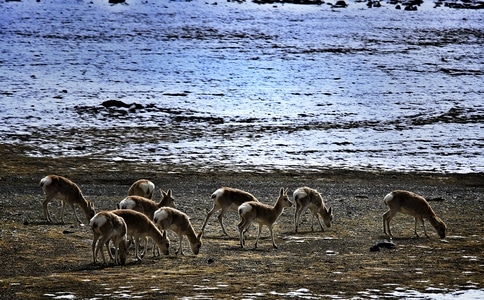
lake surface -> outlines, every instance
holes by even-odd
[[[28,146],[27,154],[38,158],[79,156],[117,161],[139,161],[156,165],[181,165],[203,170],[231,169],[240,171],[349,169],[377,171],[382,170],[451,173],[484,172],[484,83],[484,15],[481,10],[434,8],[434,2],[426,2],[416,11],[397,10],[394,5],[385,2],[381,8],[368,8],[365,3],[350,2],[347,8],[334,8],[329,5],[263,5],[229,2],[128,1],[127,5],[111,5],[104,1],[25,1],[19,2],[0,2],[0,37],[0,138],[3,144]],[[136,109],[102,105],[108,99],[137,105]]]

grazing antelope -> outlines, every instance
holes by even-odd
[[[168,189],[167,192],[160,189],[162,196],[161,202],[157,203],[152,200],[145,197],[139,196],[129,196],[122,200],[117,206],[118,209],[131,209],[139,212],[145,214],[148,218],[153,219],[154,213],[156,210],[162,207],[171,207],[175,208],[174,198],[173,198],[171,189]]]
[[[97,263],[97,256],[100,249],[104,265],[106,262],[102,248],[105,244],[111,257],[111,253],[109,250],[109,241],[113,242],[115,249],[115,255],[114,260],[117,265],[124,265],[126,261],[127,251],[127,227],[124,219],[108,211],[103,211],[96,214],[90,221],[90,225],[93,231],[92,252],[94,265]]]
[[[227,187],[223,187],[218,189],[210,196],[213,201],[213,207],[208,213],[205,220],[201,230],[203,232],[208,221],[211,216],[218,210],[222,210],[218,217],[219,222],[223,231],[224,235],[228,235],[224,226],[223,221],[223,217],[227,210],[232,209],[236,210],[240,205],[246,202],[252,201],[259,202],[257,198],[251,194],[245,191],[233,188]]]
[[[144,197],[138,196],[129,196],[122,200],[117,206],[118,209],[129,209],[137,211],[144,214],[151,220],[153,220],[154,212],[158,209],[162,207],[171,207],[175,208],[174,197],[173,199],[171,188],[166,192],[160,189],[162,200],[158,203]],[[148,241],[148,237],[146,237],[146,244],[145,248],[147,248]],[[144,257],[145,249],[139,256]],[[153,247],[153,256],[155,256],[155,247]]]
[[[311,230],[314,231],[313,224],[315,215],[320,225],[322,232],[324,229],[319,216],[323,218],[324,223],[328,228],[331,227],[331,221],[333,220],[332,209],[331,207],[327,208],[324,203],[323,199],[321,195],[317,190],[306,187],[300,187],[293,192],[293,197],[296,204],[295,221],[295,232],[298,232],[299,220],[301,215],[306,209],[310,210],[312,214],[311,225]]]
[[[75,216],[78,222],[82,224],[73,205],[75,204],[79,205],[83,211],[88,222],[95,214],[94,204],[85,199],[79,187],[75,183],[64,177],[53,175],[49,175],[41,179],[40,185],[46,197],[42,204],[44,214],[48,222],[53,223],[48,208],[48,203],[55,198],[62,201],[62,207],[61,220],[64,224],[64,219],[65,207],[67,203],[72,207]]]
[[[257,237],[254,248],[257,248],[262,226],[265,225],[269,228],[270,234],[272,239],[273,247],[277,248],[274,238],[273,231],[273,225],[281,214],[284,208],[292,206],[287,194],[287,189],[280,188],[280,194],[274,206],[269,205],[254,201],[244,203],[239,206],[238,211],[240,218],[240,222],[238,225],[241,247],[243,248],[245,243],[244,231],[249,228],[252,222],[255,222],[259,224],[259,228]]]
[[[388,194],[384,198],[384,203],[390,208],[383,216],[383,227],[384,233],[389,235],[392,239],[393,236],[390,227],[390,222],[395,215],[399,212],[405,214],[413,216],[415,219],[415,225],[414,234],[418,237],[417,228],[417,223],[420,222],[423,228],[425,236],[428,237],[425,227],[424,219],[428,219],[430,223],[435,229],[438,234],[441,238],[445,238],[446,234],[446,225],[434,212],[429,204],[423,197],[411,192],[403,190],[395,190]]]
[[[193,254],[197,255],[199,252],[202,245],[202,240],[201,240],[203,232],[202,231],[197,234],[195,232],[188,216],[184,213],[176,209],[169,207],[159,208],[155,213],[154,218],[154,223],[161,228],[165,232],[169,229],[173,231],[178,235],[179,243],[179,247],[175,254],[181,253],[181,255],[184,255],[183,249],[182,247],[183,237],[187,236]]]
[[[161,233],[154,223],[145,215],[136,211],[127,209],[119,209],[111,212],[123,218],[127,226],[127,234],[134,237],[135,245],[135,256],[138,260],[142,260],[141,259],[138,253],[138,243],[139,239],[147,236],[150,237],[161,250],[164,255],[169,255],[169,244],[170,242],[165,232]]]
[[[128,196],[133,196],[133,195],[137,196],[141,196],[146,198],[151,199],[153,195],[155,186],[152,182],[146,179],[139,179],[131,185],[128,191]]]

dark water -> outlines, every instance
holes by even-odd
[[[110,5],[105,1],[59,1],[1,2],[0,35],[0,110],[2,143],[28,145],[32,147],[28,154],[41,157],[82,156],[119,161],[124,160],[185,165],[204,170],[223,168],[242,170],[301,169],[316,170],[330,168],[468,173],[484,171],[483,91],[484,73],[483,55],[484,33],[484,16],[480,10],[433,8],[434,3],[428,2],[415,11],[396,10],[392,4],[383,3],[383,7],[368,9],[365,3],[350,2],[346,9],[335,9],[328,5],[258,5],[251,3],[219,2],[128,1],[129,5]],[[137,109],[101,106],[107,99],[139,104]]]

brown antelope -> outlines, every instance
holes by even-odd
[[[175,208],[174,198],[173,198],[171,189],[168,189],[167,192],[160,190],[162,197],[161,202],[157,203],[150,199],[144,197],[138,196],[129,196],[122,200],[117,206],[118,209],[129,209],[137,211],[144,214],[151,220],[153,220],[154,212],[158,209],[162,207],[171,207]],[[145,249],[140,255],[142,258],[144,255],[147,247],[148,241],[148,237],[146,237]],[[153,247],[153,255],[154,257],[156,252],[155,247]],[[136,243],[140,243],[137,240]]]
[[[146,179],[139,179],[131,185],[128,191],[128,196],[141,196],[146,198],[151,199],[153,196],[155,185],[150,181]]]
[[[93,263],[97,264],[97,256],[100,249],[104,265],[106,262],[104,253],[102,248],[105,244],[111,257],[108,244],[110,240],[113,242],[115,249],[115,254],[114,261],[118,266],[119,264],[124,265],[126,261],[127,251],[127,227],[124,219],[108,211],[103,211],[96,214],[89,222],[93,232],[92,251],[93,259]]]
[[[122,200],[117,206],[118,209],[131,209],[139,212],[145,214],[148,218],[153,219],[154,216],[154,212],[158,209],[162,207],[171,207],[175,208],[174,198],[173,198],[171,189],[168,189],[167,192],[160,189],[162,196],[161,202],[157,203],[152,200],[145,197],[139,196],[129,196]]]
[[[176,209],[169,207],[164,207],[159,209],[155,212],[154,219],[154,223],[161,228],[165,232],[169,229],[173,231],[178,235],[179,243],[179,247],[175,254],[181,253],[181,255],[184,255],[183,249],[182,247],[183,237],[187,236],[193,254],[197,255],[199,252],[202,245],[202,240],[201,240],[203,232],[196,234],[190,221],[189,217],[184,213]]]
[[[428,237],[425,227],[424,219],[428,219],[430,223],[435,229],[438,234],[441,238],[445,238],[446,234],[446,225],[434,212],[429,204],[423,197],[411,192],[403,190],[395,190],[388,194],[384,198],[384,203],[390,208],[383,216],[383,232],[393,238],[390,227],[390,222],[395,215],[399,212],[405,214],[413,216],[415,219],[415,225],[414,234],[418,237],[417,228],[418,221],[422,224],[425,236]]]
[[[315,215],[323,232],[324,229],[319,216],[323,218],[324,223],[328,228],[331,227],[331,221],[333,220],[332,209],[331,207],[327,208],[324,203],[323,199],[321,195],[317,190],[306,187],[300,187],[293,192],[293,197],[296,204],[295,221],[295,232],[299,232],[298,231],[299,222],[301,214],[307,209],[311,210],[312,215],[311,224],[311,230],[314,231],[313,225],[314,223],[314,217]]]
[[[138,260],[142,260],[141,259],[138,253],[138,243],[139,239],[147,236],[151,238],[160,249],[164,255],[169,255],[169,244],[170,242],[165,232],[161,233],[159,229],[155,225],[148,217],[143,214],[133,210],[125,209],[118,209],[111,212],[123,218],[127,226],[127,234],[134,237],[135,245],[135,256]]]
[[[203,232],[207,223],[209,219],[216,211],[221,210],[221,212],[218,217],[218,220],[221,226],[224,235],[228,235],[224,226],[223,221],[223,217],[226,212],[230,209],[236,210],[240,205],[246,202],[252,201],[259,202],[257,198],[251,194],[245,191],[233,188],[227,187],[223,187],[218,189],[210,196],[213,201],[213,207],[208,213],[205,220],[201,230]]]
[[[61,220],[63,224],[64,222],[65,205],[68,204],[72,207],[75,216],[78,222],[82,224],[75,209],[74,204],[79,205],[83,211],[88,223],[95,213],[94,204],[85,199],[79,187],[73,182],[67,178],[55,175],[49,175],[41,179],[40,185],[46,197],[42,204],[44,214],[48,222],[53,223],[48,208],[48,203],[55,198],[62,201],[62,207]]]
[[[240,244],[243,249],[245,242],[244,232],[247,230],[253,221],[259,224],[259,228],[257,237],[254,248],[257,248],[262,226],[265,225],[269,228],[270,234],[272,239],[273,247],[277,248],[274,238],[273,231],[273,226],[275,222],[281,214],[284,208],[292,206],[287,194],[287,189],[280,188],[280,194],[274,206],[269,205],[254,201],[244,203],[239,206],[238,211],[240,218],[240,222],[238,225],[240,240]]]

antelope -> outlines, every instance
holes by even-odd
[[[115,247],[115,256],[114,261],[116,265],[124,265],[126,261],[127,251],[127,227],[123,218],[116,215],[111,212],[103,211],[96,214],[90,221],[90,225],[92,229],[93,233],[92,249],[93,263],[97,264],[97,256],[100,249],[104,265],[106,262],[102,248],[105,244],[111,257],[108,245],[111,240]]]
[[[174,198],[173,198],[171,189],[168,189],[167,192],[160,189],[162,196],[161,202],[157,203],[152,200],[145,197],[139,196],[129,196],[122,200],[117,206],[118,209],[131,209],[139,212],[145,214],[148,218],[153,219],[154,213],[156,210],[162,207],[171,207],[175,208]]]
[[[169,255],[169,244],[170,242],[165,232],[161,233],[159,229],[155,225],[148,217],[143,214],[133,210],[123,209],[111,211],[115,214],[123,218],[127,226],[127,234],[134,237],[135,243],[135,256],[138,260],[142,260],[141,259],[138,253],[138,244],[139,238],[146,237],[146,236],[150,237],[161,250],[164,255]]]
[[[146,179],[139,179],[131,185],[128,191],[128,196],[133,196],[133,195],[137,196],[141,196],[150,199],[152,198],[155,186],[152,182]]]
[[[184,255],[183,249],[182,247],[183,237],[187,236],[193,254],[197,255],[199,252],[202,245],[202,239],[203,230],[197,234],[194,230],[189,218],[186,214],[176,209],[169,207],[164,207],[157,210],[154,215],[154,223],[166,232],[167,228],[173,231],[178,235],[179,243],[179,247],[175,254],[181,253],[181,255]]]
[[[171,189],[168,189],[167,192],[160,189],[162,196],[162,200],[158,203],[144,197],[138,196],[129,196],[122,200],[117,206],[118,209],[129,209],[137,211],[144,214],[151,220],[152,220],[154,216],[154,212],[161,207],[171,207],[175,208],[174,200]],[[145,251],[141,252],[141,257],[144,257]],[[148,243],[148,237],[146,237],[146,247]],[[153,249],[153,254],[155,257],[155,246]],[[139,241],[136,242],[139,243]]]
[[[48,203],[55,198],[62,201],[62,207],[61,220],[64,224],[64,219],[65,207],[67,203],[72,207],[75,216],[80,225],[82,224],[73,205],[75,204],[79,205],[83,211],[88,222],[95,214],[94,204],[85,199],[79,187],[73,182],[67,178],[55,175],[49,175],[41,179],[40,185],[46,197],[42,204],[45,217],[49,223],[53,223],[52,219],[48,210]]]
[[[223,231],[223,235],[228,235],[224,226],[223,221],[223,217],[226,212],[230,209],[236,209],[242,204],[249,201],[260,202],[257,198],[251,194],[245,191],[233,188],[227,187],[223,187],[218,189],[210,196],[213,201],[213,207],[208,213],[201,229],[202,233],[206,226],[209,219],[216,211],[221,210],[221,212],[218,217],[219,222]]]
[[[323,199],[321,195],[317,190],[306,187],[300,187],[293,192],[293,197],[296,204],[296,209],[294,223],[295,221],[295,232],[298,233],[299,220],[301,215],[306,209],[310,210],[312,214],[311,225],[311,230],[314,231],[313,225],[314,223],[314,217],[315,215],[323,232],[324,229],[319,216],[323,218],[324,223],[328,228],[331,227],[331,221],[333,220],[332,207],[327,208],[324,203]]]
[[[259,224],[259,228],[257,237],[254,248],[255,250],[258,246],[258,242],[261,232],[262,226],[266,225],[269,229],[273,245],[274,248],[278,248],[275,242],[273,232],[273,225],[278,218],[282,213],[284,208],[292,206],[287,194],[287,189],[281,188],[279,196],[274,206],[267,205],[256,201],[252,201],[241,204],[238,208],[238,212],[240,217],[240,222],[238,225],[241,247],[243,248],[245,243],[244,231],[249,228],[252,222],[255,222]]]
[[[425,228],[424,219],[428,219],[431,225],[434,227],[440,238],[445,238],[446,234],[446,225],[435,213],[427,201],[421,196],[411,192],[403,190],[395,190],[388,194],[384,198],[384,203],[389,207],[388,211],[383,214],[383,229],[385,234],[389,235],[390,238],[393,238],[390,227],[390,222],[395,215],[399,212],[405,214],[413,216],[415,219],[415,226],[414,233],[418,238],[417,227],[417,222],[421,223],[426,237],[429,237]]]

